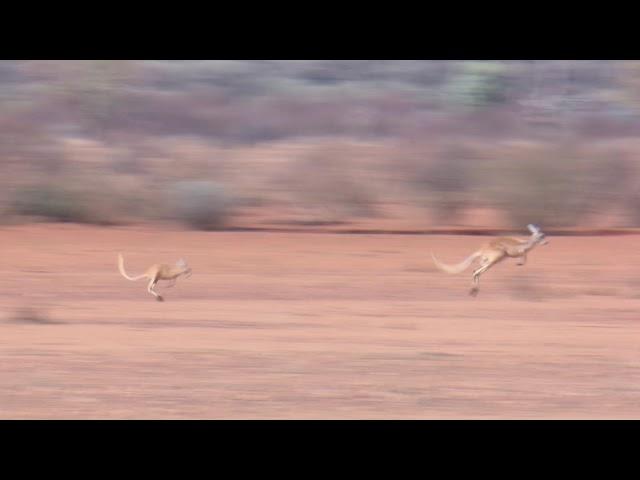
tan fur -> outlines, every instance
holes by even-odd
[[[472,278],[473,282],[469,295],[476,296],[479,290],[479,279],[481,274],[496,264],[507,258],[517,258],[522,259],[516,264],[523,265],[526,263],[527,253],[535,247],[540,244],[544,245],[548,243],[544,235],[539,228],[532,225],[527,226],[531,232],[531,236],[527,240],[513,237],[500,237],[493,239],[484,245],[477,251],[472,254],[457,265],[447,265],[437,260],[433,253],[431,254],[437,268],[448,273],[460,273],[470,266],[475,259],[480,259],[478,268],[473,271]]]
[[[135,281],[144,278],[149,280],[147,290],[159,301],[164,301],[163,297],[153,290],[159,280],[163,280],[172,281],[171,287],[174,285],[178,277],[185,275],[187,279],[191,274],[191,269],[184,260],[180,260],[175,265],[159,264],[155,264],[149,267],[143,274],[133,277],[129,276],[126,272],[124,266],[124,260],[122,254],[118,253],[118,268],[123,277],[131,281]]]

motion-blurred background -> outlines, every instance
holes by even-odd
[[[39,220],[105,224],[176,222],[198,229],[341,225],[404,228],[465,225],[522,227],[531,221],[547,227],[596,226],[636,226],[640,221],[640,137],[640,61],[293,61],[0,61],[0,217],[5,224]]]
[[[0,292],[0,418],[315,418],[640,418],[639,231],[612,236],[612,227],[640,227],[640,62],[616,61],[1,61],[0,66],[0,232],[2,259]],[[551,245],[534,249],[523,268],[508,260],[483,275],[479,297],[468,296],[472,272],[450,276],[435,269],[429,251],[446,263],[458,263],[488,239],[472,236],[507,230],[527,236],[527,223],[537,223],[548,233]],[[188,260],[194,276],[157,289],[167,301],[157,303],[143,282],[128,282],[117,272],[117,252],[123,252],[128,273],[138,275],[152,264]]]

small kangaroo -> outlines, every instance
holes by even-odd
[[[161,280],[167,280],[172,281],[170,287],[174,287],[177,278],[184,274],[186,279],[191,276],[192,271],[185,260],[181,259],[176,262],[175,266],[164,264],[155,264],[151,266],[142,274],[131,278],[126,272],[124,268],[124,260],[122,254],[118,253],[118,267],[121,274],[127,279],[131,281],[136,281],[146,277],[149,281],[147,289],[149,293],[155,296],[157,301],[164,301],[164,298],[154,290],[155,285]]]
[[[476,259],[480,258],[479,267],[472,273],[473,284],[469,294],[473,296],[477,295],[479,291],[479,279],[481,274],[499,262],[507,258],[522,258],[516,265],[525,265],[527,253],[539,244],[544,246],[548,243],[543,232],[535,225],[530,224],[526,227],[531,232],[531,236],[526,240],[513,237],[499,237],[492,240],[458,264],[456,265],[446,265],[437,260],[432,252],[431,255],[437,268],[445,272],[455,274],[460,273],[468,268]]]

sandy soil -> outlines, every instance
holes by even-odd
[[[311,419],[640,418],[640,236],[550,238],[550,244],[533,252],[524,268],[507,261],[484,275],[478,298],[468,297],[469,275],[447,275],[433,270],[429,249],[447,263],[460,260],[487,238],[464,236],[309,234],[246,232],[207,233],[148,228],[103,228],[68,225],[9,226],[0,229],[2,252],[0,296],[0,419],[133,419]],[[151,263],[185,257],[194,269],[193,276],[162,292],[167,302],[155,302],[141,282],[128,282],[116,272],[116,254],[122,250],[130,273],[139,273]]]

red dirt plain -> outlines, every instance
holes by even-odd
[[[519,267],[511,259],[483,275],[479,297],[469,297],[470,274],[448,275],[434,270],[428,251],[433,250],[444,262],[458,262],[488,238],[471,236],[234,232],[203,233],[147,227],[109,228],[43,224],[0,228],[3,255],[0,296],[0,419],[459,419],[640,418],[640,235],[597,237],[550,237],[550,243],[530,253],[527,266]],[[172,262],[184,256],[193,268],[193,276],[168,289],[160,288],[167,301],[155,302],[142,282],[128,282],[117,273],[116,252],[123,251],[128,272],[137,274],[153,262]]]

